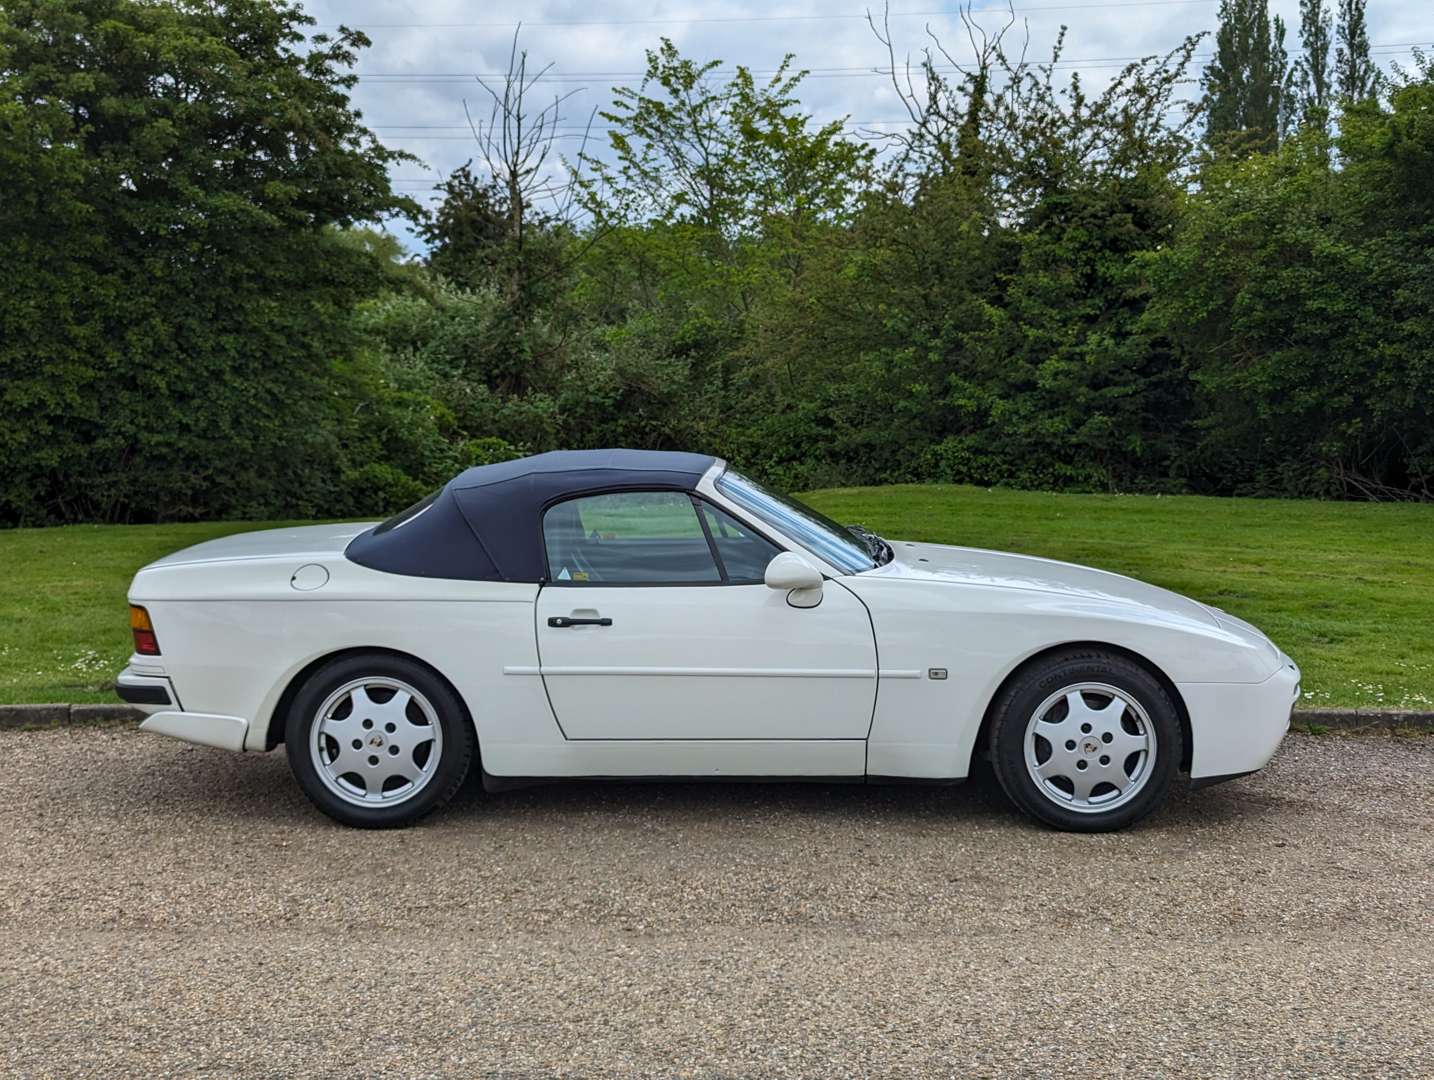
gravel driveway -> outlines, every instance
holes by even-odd
[[[486,797],[472,790],[422,828],[369,834],[333,826],[302,801],[282,755],[236,756],[106,727],[0,734],[4,782],[0,818],[0,1073],[13,1074],[366,1074],[744,1076],[1434,1074],[1434,738],[1292,736],[1265,774],[1183,796],[1134,832],[1088,837],[1056,834],[1017,818],[988,782],[957,787],[574,785]]]

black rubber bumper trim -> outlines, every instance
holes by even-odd
[[[118,684],[115,689],[119,698],[127,703],[141,705],[173,705],[170,695],[163,686],[147,684],[142,685],[138,684],[132,685]]]

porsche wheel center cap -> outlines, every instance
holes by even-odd
[[[1086,738],[1081,744],[1080,748],[1083,754],[1088,756],[1093,755],[1100,749],[1100,742],[1094,738]]]
[[[368,741],[370,747],[376,749],[381,748],[384,744],[384,739],[382,735],[376,733],[371,735]]]

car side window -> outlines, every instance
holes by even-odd
[[[763,582],[768,563],[782,550],[714,505],[702,502],[702,513],[730,584]]]
[[[551,583],[598,584],[699,584],[720,582],[722,577],[691,498],[681,491],[614,492],[572,499],[549,507],[542,522]]]

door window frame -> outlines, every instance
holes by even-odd
[[[758,537],[776,550],[774,556],[790,549],[786,545],[776,542],[763,530],[752,525],[743,518],[699,493],[688,489],[656,486],[624,486],[591,490],[562,496],[545,503],[541,508],[539,530],[543,543],[544,577],[539,584],[543,587],[610,588],[649,588],[747,586],[765,583],[760,579],[730,579],[702,509],[703,504],[737,522],[740,527]],[[545,522],[547,513],[556,506],[582,499],[612,494],[635,493],[669,493],[684,495],[688,498],[719,575],[717,581],[584,581],[554,579],[548,559],[548,550]]]

